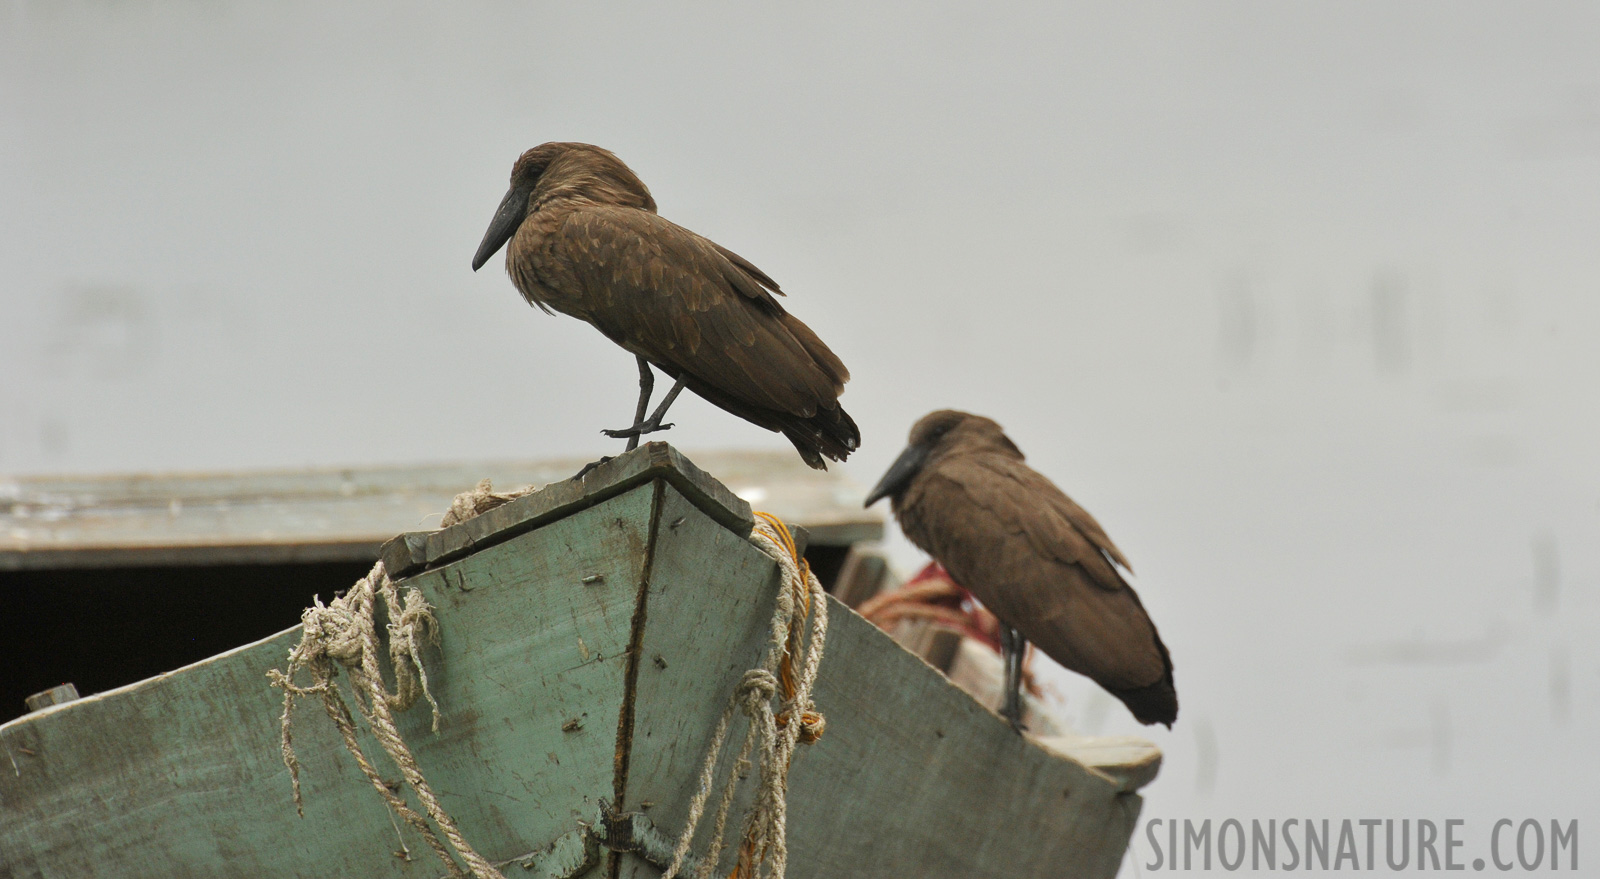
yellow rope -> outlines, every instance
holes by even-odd
[[[815,741],[824,731],[824,720],[810,701],[819,672],[827,630],[828,609],[824,591],[798,551],[792,535],[778,517],[758,512],[749,541],[779,564],[781,576],[768,648],[758,667],[749,669],[731,695],[712,734],[695,792],[691,795],[688,815],[662,879],[674,879],[683,865],[715,788],[719,790],[706,849],[701,857],[696,879],[707,879],[720,863],[726,824],[734,797],[751,767],[751,756],[758,754],[760,780],[744,819],[745,830],[731,878],[752,879],[764,870],[769,879],[784,879],[787,861],[787,778],[796,746]],[[715,781],[734,715],[741,712],[750,718],[742,746],[732,751],[733,763],[720,786]],[[796,711],[800,722],[789,722]]]
[[[811,595],[805,584],[812,577],[809,562],[800,555],[791,532],[780,518],[767,512],[757,511],[753,514],[768,523],[800,571],[800,580],[789,585],[801,607],[800,620],[809,618]],[[797,683],[792,659],[798,650],[802,629],[799,625],[790,630],[789,643],[778,671],[785,701],[793,700],[797,690]],[[810,744],[820,738],[825,728],[825,722],[821,714],[804,709],[801,714],[802,727],[800,737],[801,743]],[[790,720],[790,711],[785,711],[776,718],[779,728],[785,728]]]
[[[801,577],[789,585],[800,605],[799,621],[809,618],[811,595],[805,584],[813,578],[808,561],[801,556],[791,532],[781,518],[766,512],[756,511],[755,515],[769,525],[800,571]],[[778,729],[785,729],[791,719],[797,687],[793,658],[800,648],[802,625],[791,626],[787,645],[779,667],[779,676],[785,702],[792,706],[775,717]],[[756,828],[751,827],[743,840],[737,860],[727,879],[745,879],[752,876],[769,854],[770,843],[762,842],[757,852]],[[819,712],[802,708],[799,741],[808,745],[819,739],[825,730],[825,720]],[[782,768],[783,777],[787,777],[792,757],[791,751]]]

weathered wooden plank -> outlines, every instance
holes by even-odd
[[[401,724],[427,774],[472,841],[492,860],[508,860],[566,840],[568,856],[586,845],[571,833],[594,815],[601,797],[645,813],[668,835],[679,829],[712,726],[735,683],[759,658],[772,612],[777,566],[747,542],[737,505],[708,491],[680,460],[668,455],[629,472],[655,474],[614,494],[611,488],[634,475],[589,486],[609,497],[592,505],[566,503],[558,494],[469,534],[470,555],[440,563],[453,544],[441,543],[435,567],[410,579],[436,606],[446,639],[431,678],[447,717],[440,735],[430,733],[425,709],[406,714]],[[298,631],[292,630],[194,666],[117,691],[40,712],[1,726],[0,801],[0,875],[251,876],[435,876],[440,868],[408,830],[403,838],[315,705],[302,705],[295,738],[304,766],[307,819],[295,818],[277,748],[278,693],[265,686],[264,671],[281,664]],[[900,875],[1111,876],[1131,831],[1140,800],[1128,787],[1015,735],[1001,720],[837,602],[816,700],[831,721],[825,738],[797,755],[789,798],[791,876]],[[622,875],[648,877],[656,871],[630,854],[611,856]],[[414,860],[392,856],[404,837]]]
[[[699,770],[706,744],[730,693],[745,671],[759,662],[773,611],[778,570],[773,562],[741,536],[719,527],[676,491],[668,490],[663,498],[661,521],[644,607],[639,669],[634,691],[629,770],[624,784],[614,793],[623,810],[656,809],[649,813],[653,822],[673,833],[681,828],[693,779]]]
[[[352,468],[248,473],[0,477],[0,570],[240,563],[280,563],[376,560],[379,547],[394,535],[436,523],[453,496],[488,476],[499,489],[564,482],[586,462],[578,458],[540,461],[489,461],[444,465]],[[815,545],[841,545],[882,536],[881,514],[860,509],[861,490],[836,472],[816,474],[789,452],[712,452],[700,457],[737,492],[789,520],[812,526]]]
[[[810,469],[792,453],[722,451],[693,456],[706,470],[754,507],[778,515],[787,522],[802,524],[810,531],[812,546],[847,546],[861,541],[882,539],[884,522],[879,511],[862,508],[866,489],[839,474],[839,467],[824,473]]]
[[[822,740],[801,750],[791,773],[789,803],[789,875],[798,878],[848,875],[1057,877],[1114,876],[1141,802],[1110,779],[1015,734],[1004,722],[872,625],[830,598],[832,626],[815,698],[830,722]],[[646,809],[655,825],[675,833],[685,820],[688,796],[718,714],[739,677],[758,661],[773,606],[777,567],[742,538],[679,510],[689,506],[669,492],[663,503],[663,521],[685,520],[675,535],[660,535],[652,568],[634,709],[631,768],[620,801],[629,809]],[[643,878],[655,875],[654,869],[629,856],[623,875]],[[721,653],[705,649],[721,642]]]
[[[381,556],[394,576],[403,576],[448,561],[585,508],[638,485],[659,479],[669,482],[694,501],[704,513],[725,527],[748,534],[753,520],[749,505],[665,443],[648,443],[596,467],[581,479],[556,482],[453,526],[436,531],[406,533],[386,543]]]
[[[306,818],[297,819],[277,744],[280,694],[266,685],[265,670],[283,664],[298,628],[179,671],[0,725],[0,876],[438,876],[441,867],[412,832],[403,834],[414,860],[395,858],[400,841],[383,804],[360,774],[317,704],[301,704],[294,733],[305,787]],[[649,484],[413,580],[437,608],[445,639],[431,679],[446,715],[440,734],[431,734],[425,706],[402,716],[402,729],[443,801],[486,855],[501,860],[545,846],[594,812],[599,797],[611,790],[615,736],[622,700],[627,648],[656,489]],[[380,749],[368,736],[364,746],[384,765]]]
[[[1074,762],[1044,751],[913,655],[896,647],[888,636],[852,612],[836,606],[837,616],[817,691],[828,700],[819,707],[846,719],[796,760],[791,779],[789,821],[803,830],[791,847],[807,857],[807,876],[833,876],[862,863],[905,865],[890,875],[1030,877],[1114,877],[1140,808],[1140,799]],[[849,812],[828,804],[822,792],[849,791]]]
[[[1158,775],[1162,760],[1162,753],[1152,742],[1133,736],[1097,736],[1060,735],[1040,737],[1035,740],[1044,748],[1061,754],[1111,778],[1125,791],[1136,791],[1152,781]]]

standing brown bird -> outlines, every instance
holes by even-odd
[[[773,295],[784,295],[776,282],[744,258],[657,215],[653,196],[633,172],[608,150],[582,143],[547,143],[522,154],[513,167],[509,188],[471,264],[475,271],[509,241],[506,269],[525,300],[547,312],[558,311],[587,322],[638,358],[641,391],[632,427],[602,432],[636,447],[640,435],[672,427],[660,421],[684,386],[728,412],[787,437],[810,467],[825,470],[824,457],[841,462],[859,446],[859,430],[837,401],[850,374],[842,362],[806,325],[786,311]],[[645,416],[653,388],[652,365],[676,380],[674,386],[648,420]]]
[[[1024,455],[992,419],[953,410],[939,410],[924,417],[911,428],[909,444],[865,500],[868,507],[887,495],[904,535],[939,562],[1002,621],[1002,645],[1006,660],[1006,699],[1001,714],[1020,729],[1021,664],[1027,641],[1035,644],[1062,666],[1087,676],[1125,703],[1140,722],[1172,725],[1178,709],[1170,656],[1141,602],[1116,568],[1132,569],[1095,519],[1043,476],[1024,464]]]

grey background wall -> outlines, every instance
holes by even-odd
[[[560,5],[195,2],[7,3],[0,18],[0,472],[182,470],[604,453],[616,445],[596,434],[631,415],[634,364],[589,327],[529,310],[495,263],[475,276],[467,266],[518,152],[547,139],[587,140],[616,150],[652,187],[664,215],[744,254],[784,283],[793,308],[854,370],[846,401],[866,440],[845,472],[870,485],[923,411],[949,405],[996,416],[1039,467],[1095,512],[1136,564],[1140,590],[1174,653],[1184,710],[1175,731],[1150,733],[1169,753],[1147,817],[1468,819],[1466,857],[1487,856],[1487,828],[1497,817],[1574,818],[1600,828],[1600,550],[1600,354],[1600,9],[1584,3],[1042,5],[1001,9],[921,4],[576,8]],[[695,401],[680,402],[671,439],[682,448],[784,446],[781,440]],[[1088,731],[1133,732],[1131,716],[1091,686],[1064,675],[1052,685]]]

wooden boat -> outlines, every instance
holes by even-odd
[[[398,715],[399,728],[440,799],[473,846],[509,875],[655,877],[664,865],[661,845],[685,824],[689,798],[727,695],[762,653],[778,589],[778,565],[746,539],[754,523],[751,505],[661,442],[603,464],[581,481],[559,482],[445,529],[401,535],[382,546],[381,557],[401,588],[415,587],[433,606],[444,638],[425,663],[444,718],[435,734],[425,708]],[[279,744],[280,693],[266,682],[300,638],[298,627],[154,678],[26,715],[0,727],[0,876],[438,876],[443,868],[386,809],[325,716],[303,708],[294,727],[305,813],[297,816]],[[861,618],[836,605],[813,698],[827,719],[826,735],[797,751],[787,779],[788,869],[790,876],[1113,876],[1140,811],[1137,788],[1154,776],[1152,753],[1078,743],[1095,767],[1013,732],[995,714]],[[368,754],[380,748],[362,731]]]
[[[7,600],[0,627],[0,724],[23,713],[24,698],[70,680],[84,693],[104,691],[184,666],[293,626],[317,594],[327,598],[367,573],[393,535],[437,523],[455,495],[488,476],[500,487],[563,482],[587,460],[555,459],[234,473],[0,477],[0,587]],[[865,596],[885,580],[882,560],[870,547],[884,531],[881,517],[860,507],[861,491],[833,473],[817,473],[787,452],[720,451],[697,456],[743,498],[811,532],[807,558],[826,584]]]

